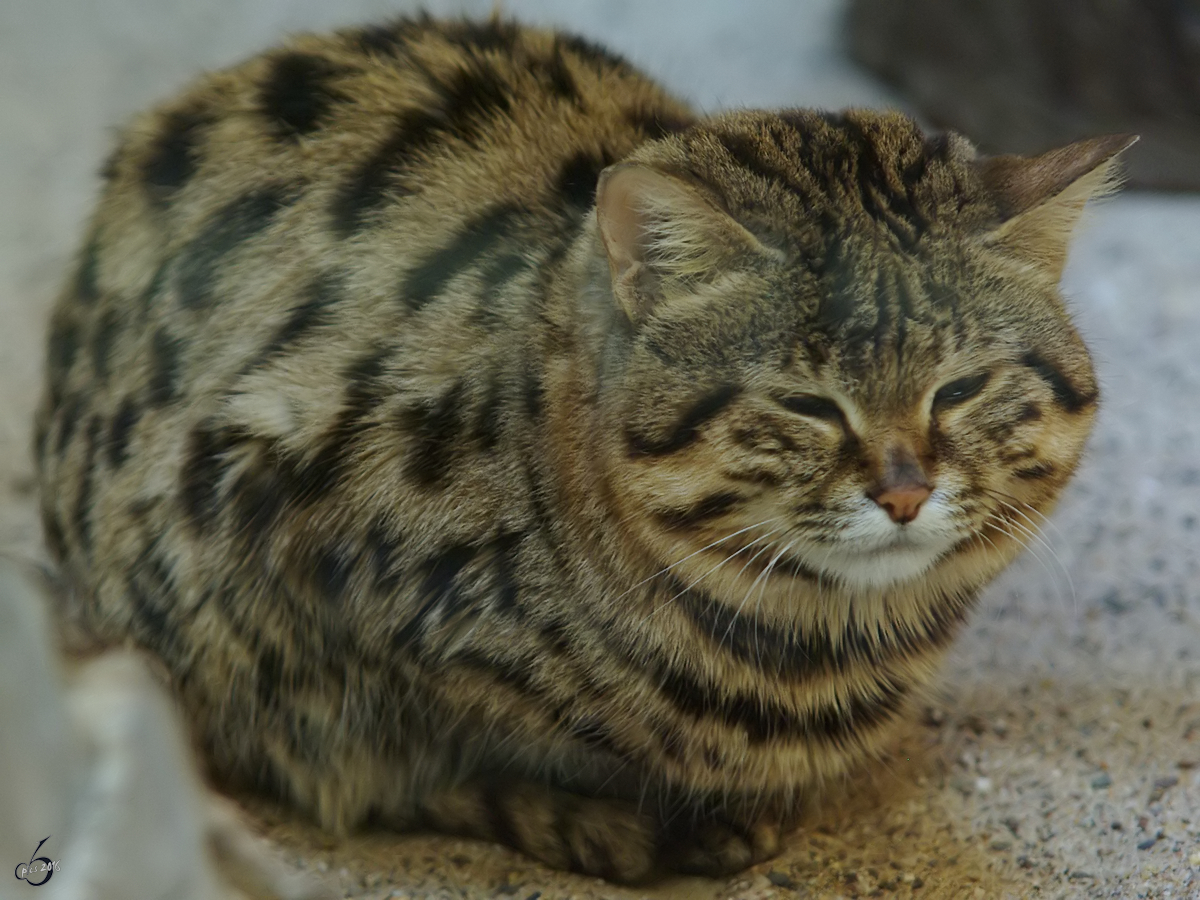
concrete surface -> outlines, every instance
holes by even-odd
[[[264,831],[278,841],[297,868],[314,869],[355,897],[681,897],[1200,897],[1200,461],[1200,199],[1128,194],[1097,209],[1073,256],[1064,284],[1097,356],[1105,390],[1104,410],[1084,468],[1040,542],[989,590],[972,626],[956,646],[931,705],[894,744],[890,757],[845,785],[830,786],[780,858],[727,882],[683,881],[632,891],[546,871],[501,848],[434,837],[370,834],[339,846],[266,804],[250,801]],[[39,546],[28,452],[30,415],[39,393],[45,317],[92,202],[113,126],[134,110],[179,88],[198,69],[226,64],[269,43],[284,31],[360,21],[412,6],[368,0],[327,4],[314,0],[0,0],[0,548],[36,554]],[[890,98],[839,56],[836,30],[841,7],[833,0],[760,0],[702,5],[694,0],[599,0],[589,3],[513,0],[503,8],[527,20],[566,25],[623,52],[700,106],[883,104]],[[488,1],[428,3],[431,10],[487,13]]]

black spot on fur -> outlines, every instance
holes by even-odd
[[[487,387],[479,404],[473,429],[471,435],[472,439],[481,450],[491,450],[496,446],[501,429],[502,401],[499,376],[494,372],[490,372],[487,377]]]
[[[556,192],[568,205],[584,210],[591,208],[594,204],[597,184],[600,174],[609,163],[607,156],[597,157],[584,151],[571,156],[561,167],[555,185]]]
[[[247,369],[251,369],[268,361],[313,330],[329,321],[331,311],[343,297],[344,282],[340,276],[323,273],[315,278],[305,289],[306,302],[290,309],[289,317],[258,354],[255,360]]]
[[[492,544],[492,568],[495,580],[494,597],[497,607],[502,610],[513,611],[517,609],[520,591],[516,575],[516,555],[523,536],[519,534],[509,534],[503,536]]]
[[[330,547],[319,554],[313,568],[313,580],[326,600],[332,603],[341,600],[348,585],[353,571],[353,561],[337,550]]]
[[[517,276],[529,270],[532,264],[529,259],[519,252],[506,252],[500,254],[483,266],[480,275],[479,302],[480,300],[479,321],[489,331],[500,325],[503,320],[503,307],[500,301],[502,292]]]
[[[163,202],[183,186],[194,174],[200,163],[199,146],[203,138],[203,130],[213,122],[213,116],[205,110],[180,110],[164,116],[160,124],[159,132],[142,167],[142,175],[156,201]]]
[[[93,366],[96,379],[101,384],[106,382],[109,372],[109,360],[113,341],[118,332],[118,318],[114,310],[108,310],[102,316],[96,327],[91,346]]]
[[[840,746],[858,732],[869,729],[890,719],[898,712],[909,690],[908,686],[885,676],[874,680],[871,691],[857,690],[832,702],[825,702],[808,711],[796,713],[756,696],[720,690],[702,683],[689,673],[660,661],[654,667],[654,681],[660,691],[676,708],[697,720],[715,718],[727,726],[743,730],[751,744],[790,739],[820,740]]]
[[[125,397],[111,423],[108,440],[108,454],[110,465],[115,469],[121,467],[127,458],[128,445],[131,434],[141,417],[142,411],[140,407],[134,403],[131,397]]]
[[[629,63],[622,57],[608,50],[601,45],[574,35],[557,35],[556,44],[560,47],[568,50],[582,60],[601,72],[614,71],[624,74],[632,74],[633,70]]]
[[[429,26],[431,20],[426,14],[416,19],[401,17],[390,22],[356,29],[346,33],[351,45],[366,54],[378,57],[398,57],[404,53],[410,40],[418,39]]]
[[[240,529],[256,541],[266,535],[290,500],[305,493],[309,486],[299,476],[295,462],[287,458],[270,458],[264,459],[260,456],[240,473],[230,489],[233,512]]]
[[[101,426],[100,417],[94,415],[89,421],[87,428],[84,459],[81,468],[80,486],[76,501],[73,519],[78,543],[85,553],[90,555],[92,547],[92,498],[95,474],[95,460]]]
[[[1030,466],[1017,469],[1012,473],[1018,478],[1028,480],[1038,480],[1052,476],[1057,472],[1056,468],[1053,464],[1046,462],[1040,462]]]
[[[180,663],[186,655],[185,641],[177,622],[180,605],[170,568],[154,544],[139,557],[137,564],[131,567],[126,581],[127,595],[131,605],[133,630],[143,645],[176,664]]]
[[[181,470],[180,501],[189,520],[202,531],[215,521],[220,511],[220,500],[222,489],[222,481],[231,462],[230,452],[245,440],[226,429],[211,429],[201,425],[190,434],[184,461]]]
[[[1017,418],[1018,422],[1026,422],[1038,420],[1042,417],[1042,410],[1036,403],[1030,402],[1023,406]]]
[[[320,449],[316,456],[300,464],[290,466],[285,474],[292,486],[294,495],[305,501],[318,499],[339,481],[360,436],[371,426],[369,416],[382,401],[377,382],[385,370],[385,364],[393,353],[389,348],[370,352],[346,368],[341,376],[346,385],[343,404],[332,426],[322,435]]]
[[[181,365],[180,354],[182,342],[163,328],[155,330],[152,340],[150,362],[151,366],[148,399],[152,405],[161,407],[171,402],[176,396]]]
[[[280,690],[284,684],[285,674],[282,658],[276,645],[264,641],[258,645],[258,656],[255,663],[255,692],[259,701],[266,709],[278,709]]]
[[[179,257],[177,267],[177,283],[180,303],[186,308],[197,309],[210,305],[215,295],[214,284],[218,277],[219,267],[226,257],[244,243],[269,228],[279,213],[300,198],[300,192],[279,187],[251,191],[233,201],[212,216],[202,232],[184,248]]]
[[[739,505],[744,498],[739,494],[732,492],[719,492],[707,496],[688,507],[656,511],[657,518],[669,528],[682,529],[692,528],[724,515]]]
[[[400,574],[400,558],[401,540],[382,525],[376,522],[369,530],[365,542],[365,556],[369,563],[373,583],[376,589],[385,594],[394,594],[399,586]]]
[[[433,112],[421,109],[412,109],[400,115],[388,139],[354,172],[337,193],[330,208],[334,230],[341,237],[348,237],[367,225],[372,212],[384,205],[392,194],[401,195],[409,191],[397,183],[399,174],[412,158],[437,139],[440,117]]]
[[[1063,372],[1035,351],[1029,351],[1022,360],[1023,364],[1033,370],[1050,388],[1056,403],[1069,413],[1077,413],[1094,404],[1097,398],[1094,393],[1085,393],[1076,388],[1063,373]]]
[[[520,38],[520,29],[513,21],[491,18],[484,21],[465,19],[452,20],[442,23],[438,31],[446,40],[465,49],[506,52],[512,50]]]
[[[321,56],[293,51],[276,58],[261,90],[262,114],[273,120],[277,134],[283,138],[295,138],[311,133],[319,127],[333,105],[346,99],[342,93],[330,85],[340,72],[340,68]]]
[[[454,545],[424,563],[422,567],[424,574],[416,594],[422,603],[410,619],[393,635],[392,644],[395,648],[407,647],[416,643],[420,635],[432,624],[430,620],[435,611],[441,619],[452,615],[464,607],[466,599],[461,592],[458,582],[459,575],[475,556],[475,550],[467,545]]]
[[[653,108],[637,108],[626,113],[626,120],[629,125],[640,130],[649,140],[657,140],[673,134],[678,134],[688,129],[693,124],[691,120],[681,118],[666,110]]]
[[[57,411],[58,427],[58,434],[55,451],[58,455],[62,455],[73,438],[79,419],[86,407],[83,397],[77,395],[65,400]]]
[[[535,60],[531,64],[531,68],[547,86],[552,94],[565,101],[578,105],[582,100],[577,84],[564,55],[560,44],[556,43],[548,58]]]
[[[947,645],[965,619],[972,596],[943,596],[940,602],[929,610],[920,625],[898,625],[886,632],[868,633],[851,626],[835,634],[818,631],[800,633],[777,630],[714,599],[698,589],[670,579],[664,588],[678,606],[695,624],[699,632],[709,636],[719,649],[750,665],[761,668],[776,677],[804,679],[826,674],[844,672],[852,663],[873,669],[896,660],[928,652]],[[776,565],[774,572],[782,577],[791,575],[784,566]]]
[[[496,72],[483,62],[475,61],[441,80],[430,75],[431,85],[439,96],[431,105],[406,111],[398,117],[390,136],[350,177],[336,196],[331,207],[334,228],[341,237],[348,237],[366,226],[372,213],[385,204],[389,197],[411,192],[401,182],[400,176],[423,151],[439,141],[455,138],[470,143],[478,136],[484,123],[495,115],[509,110],[510,102],[502,82]]]
[[[75,297],[78,302],[84,305],[92,305],[99,299],[100,293],[98,278],[99,235],[95,233],[84,248],[77,272],[75,283]]]
[[[410,442],[404,465],[405,474],[424,487],[432,487],[443,482],[453,461],[454,453],[461,427],[459,415],[463,391],[461,382],[457,381],[440,396],[412,405],[402,412],[400,425]]]
[[[534,359],[527,360],[522,372],[522,394],[524,401],[524,408],[529,419],[535,421],[540,418],[543,408],[544,388],[540,371]]]
[[[50,551],[54,560],[61,562],[65,559],[67,551],[65,535],[62,524],[53,510],[43,506],[42,513],[42,522],[45,544]]]
[[[747,171],[772,183],[787,181],[786,175],[764,157],[764,149],[743,132],[725,132],[718,136],[719,142],[737,165]]]
[[[52,386],[61,386],[74,363],[80,346],[80,329],[73,321],[57,321],[51,330],[47,350],[47,362],[50,382]]]
[[[692,444],[698,437],[701,426],[715,417],[740,395],[740,390],[736,385],[726,384],[699,398],[681,416],[670,433],[660,437],[654,437],[644,433],[629,431],[626,436],[631,455],[638,456],[659,456],[674,453]]]
[[[401,298],[410,309],[417,310],[436,297],[454,277],[477,262],[495,245],[511,233],[521,212],[516,206],[502,205],[469,223],[443,248],[431,254],[408,272],[401,288]]]

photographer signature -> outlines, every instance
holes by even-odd
[[[50,835],[40,841],[34,851],[29,862],[17,864],[14,874],[17,879],[25,881],[32,886],[41,886],[48,882],[55,871],[61,869],[61,862],[36,855]]]

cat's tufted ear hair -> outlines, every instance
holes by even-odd
[[[618,164],[601,172],[596,197],[599,230],[609,262],[614,296],[632,322],[642,322],[658,302],[674,292],[685,291],[688,284],[708,279],[739,256],[751,253],[778,256],[778,252],[764,246],[753,234],[682,179],[641,164]]]
[[[1087,201],[1108,195],[1119,187],[1116,162],[1118,155],[1139,139],[1136,135],[1120,134],[1079,141],[1034,157],[1002,156],[980,158],[972,163],[998,206],[1003,221],[987,235],[989,240],[1004,246],[1022,259],[1035,265],[1057,282],[1061,278],[1072,233]]]

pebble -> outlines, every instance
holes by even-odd
[[[1090,785],[1094,789],[1102,789],[1107,788],[1112,785],[1112,780],[1110,776],[1107,772],[1102,772],[1091,779]]]

